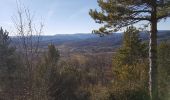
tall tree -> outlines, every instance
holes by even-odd
[[[15,50],[10,44],[10,39],[8,35],[8,32],[3,30],[1,27],[0,32],[0,88],[2,91],[3,92],[7,93],[10,99],[14,99],[14,94],[15,92],[13,91],[17,89],[14,86],[14,81],[16,77],[14,74],[15,74],[16,70],[17,66],[18,68],[18,63],[17,63]]]
[[[113,63],[113,70],[114,80],[113,85],[114,89],[112,94],[115,95],[116,99],[117,100],[124,100],[126,97],[126,100],[148,100],[148,83],[147,85],[148,79],[148,73],[147,73],[149,69],[148,66],[148,61],[146,61],[147,56],[148,58],[147,52],[148,48],[146,44],[142,42],[141,38],[140,40],[139,32],[135,27],[131,26],[130,27],[129,26],[125,32],[124,31],[123,43],[121,47],[114,56]],[[129,91],[128,93],[125,91]],[[119,93],[121,94],[123,95],[119,95]]]
[[[38,98],[41,97],[41,100],[51,99],[49,95],[49,92],[51,92],[51,84],[56,80],[53,80],[58,78],[57,74],[58,76],[58,67],[57,69],[58,65],[57,66],[60,56],[59,52],[55,47],[55,46],[51,44],[51,45],[48,46],[48,52],[46,52],[44,56],[38,65],[36,69],[36,84],[40,84],[38,85],[40,86],[36,87],[38,91],[39,92],[40,90],[40,93],[37,93],[38,96],[39,94]]]
[[[157,67],[157,24],[161,19],[165,19],[168,17],[170,17],[170,11],[169,13],[170,5],[170,1],[166,0],[98,0],[98,3],[101,9],[101,11],[94,10],[90,10],[89,15],[97,22],[95,23],[103,24],[105,25],[98,30],[93,31],[102,35],[108,34],[114,31],[117,31],[124,27],[143,21],[147,21],[151,24],[150,41],[149,57],[150,65],[150,72],[149,70],[150,76],[149,87],[151,100],[155,100],[158,99],[158,85],[157,72],[158,74]]]
[[[48,48],[48,52],[45,58],[45,62],[49,64],[57,64],[58,61],[60,57],[60,53],[59,53],[58,49],[56,49],[54,45],[49,45]]]
[[[45,82],[47,89],[46,94],[47,92],[48,98],[50,100],[88,100],[88,93],[85,91],[80,89],[81,84],[80,83],[80,74],[77,69],[72,67],[73,66],[68,66],[66,62],[64,65],[59,65],[59,60],[60,56],[59,52],[55,47],[54,45],[49,45],[48,47],[48,51],[46,56],[45,57],[44,65],[42,67],[44,66],[46,68],[43,68],[44,71],[41,70],[44,77]]]
[[[139,29],[138,31],[135,27],[131,26],[129,27],[128,27],[126,31],[124,33],[123,39],[123,43],[120,49],[119,49],[115,59],[119,61],[118,62],[116,66],[123,65],[132,65],[142,62],[140,61],[148,57],[147,52],[148,49],[147,48],[146,44],[141,42],[143,41],[140,38]]]
[[[159,71],[158,69],[159,75],[159,92],[160,100],[169,100],[170,96],[169,93],[170,95],[170,66],[169,68],[170,62],[170,44],[166,42],[164,42],[160,44],[158,48],[158,67]]]

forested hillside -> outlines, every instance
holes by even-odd
[[[59,49],[63,50],[64,49],[65,49],[65,53],[69,53],[67,52],[74,53],[94,53],[111,52],[116,52],[114,51],[118,49],[122,43],[123,37],[123,33],[114,33],[110,35],[101,37],[97,35],[88,33],[89,34],[84,34],[78,33],[80,34],[65,34],[50,36],[41,36],[40,39],[40,47],[43,49],[47,49],[47,45],[52,43],[53,44]],[[166,30],[162,30],[158,32],[158,42],[165,41],[169,42],[170,36],[170,31]],[[146,42],[147,41],[149,41],[149,33],[147,32],[140,32],[140,38]],[[12,43],[16,43],[18,42],[18,38],[16,37],[12,37],[12,41],[15,41]]]
[[[170,32],[169,27],[170,23],[170,0],[2,0],[0,4],[1,10],[0,25],[0,100],[170,100]]]
[[[148,87],[148,69],[149,71],[148,62],[148,44],[147,46],[148,37],[147,33],[140,33],[137,29],[133,27],[129,27],[123,34],[117,33],[110,36],[102,37],[87,34],[85,39],[81,36],[85,35],[70,35],[74,38],[72,38],[68,35],[61,35],[55,38],[60,38],[62,41],[62,43],[56,44],[57,40],[55,42],[46,42],[49,41],[53,41],[52,37],[43,37],[38,53],[33,50],[37,47],[30,47],[28,44],[26,48],[19,49],[19,44],[12,44],[17,42],[22,44],[23,41],[16,41],[17,38],[12,38],[12,42],[8,36],[8,32],[1,29],[1,36],[0,40],[4,42],[0,46],[1,59],[0,65],[1,64],[0,70],[4,73],[0,73],[1,80],[0,95],[1,100],[9,100],[18,98],[20,100],[26,99],[37,100],[125,100],[123,99],[132,100],[149,100]],[[169,96],[169,68],[168,66],[170,54],[169,50],[170,44],[168,43],[169,39],[169,31],[160,33],[159,34],[159,58],[159,67],[160,97],[164,99],[161,100],[168,100]],[[47,43],[48,47],[42,44]],[[64,51],[67,47],[68,51]]]

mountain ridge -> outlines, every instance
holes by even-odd
[[[40,44],[41,48],[47,48],[48,44],[53,44],[62,51],[63,50],[65,51],[67,48],[67,52],[92,52],[109,51],[113,51],[119,47],[121,47],[120,46],[122,42],[123,37],[123,33],[114,33],[107,36],[100,37],[99,35],[87,33],[87,34],[76,33],[78,34],[58,34],[51,36],[40,36]],[[158,33],[158,42],[163,41],[170,41],[170,30],[159,30]],[[141,32],[140,34],[140,38],[145,41],[148,41],[149,39],[149,33],[145,32]]]

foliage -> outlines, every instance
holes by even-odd
[[[169,100],[170,96],[170,84],[169,86],[170,82],[170,66],[169,68],[170,62],[170,44],[169,44],[165,42],[164,42],[160,44],[158,48],[159,59],[158,60],[159,64],[158,62],[159,66],[158,68],[159,74],[159,91],[160,99],[163,100]]]
[[[109,100],[150,100],[149,97],[148,93],[142,89],[133,89],[125,88],[121,87],[123,88],[116,90],[118,91],[112,91],[111,90],[110,95],[109,98],[108,96]]]
[[[124,32],[123,44],[114,57],[113,62],[113,72],[114,76],[113,85],[113,91],[111,92],[116,100],[133,100],[144,100],[148,99],[148,91],[147,93],[148,87],[148,64],[147,60],[145,60],[147,57],[147,47],[140,39],[138,30],[132,26],[127,28],[127,31]]]
[[[57,68],[57,66],[60,56],[59,52],[55,47],[55,46],[51,44],[51,45],[48,46],[48,50],[47,53],[46,51],[44,55],[37,66],[36,71],[35,84],[36,82],[35,86],[36,90],[33,91],[37,91],[36,95],[38,96],[36,97],[42,97],[41,100],[45,99],[44,100],[50,99],[49,93],[48,93],[50,86],[50,85],[53,80],[50,79],[55,77],[54,75],[53,77],[53,72],[54,74]]]
[[[96,85],[94,85],[89,87],[89,90],[91,94],[90,98],[92,98],[89,100],[108,100],[109,96],[109,92],[107,87],[103,86],[100,84]]]
[[[119,54],[115,56],[115,58],[117,61],[121,61],[116,63],[117,66],[121,65],[125,65],[125,64],[129,65],[133,65],[141,61],[142,59],[147,57],[147,49],[148,51],[146,44],[141,42],[143,41],[140,38],[139,32],[135,27],[131,26],[132,27],[128,27],[126,32],[124,32],[123,43],[121,48],[119,49],[117,54]]]
[[[149,61],[150,65],[149,76],[149,84],[150,96],[151,100],[155,100],[159,98],[158,95],[158,74],[157,67],[158,69],[157,58],[157,23],[161,20],[170,17],[170,11],[169,13],[170,5],[170,1],[166,0],[167,1],[161,0],[98,0],[99,7],[102,9],[99,11],[95,9],[96,10],[90,10],[89,15],[97,22],[95,23],[103,24],[103,28],[102,26],[99,30],[94,30],[94,33],[100,34],[102,36],[106,34],[106,35],[113,32],[113,31],[117,31],[121,29],[130,25],[135,24],[142,21],[148,21],[151,26],[150,25],[151,32],[150,37]]]
[[[10,67],[5,69],[8,70],[9,70],[13,72],[14,71],[16,66],[15,65],[11,66],[11,65],[14,60],[14,55],[15,49],[14,48],[10,46],[10,40],[8,34],[8,32],[7,31],[3,31],[2,27],[0,30],[0,59],[1,63],[0,63],[2,68],[3,66]]]
[[[15,48],[11,46],[10,42],[11,42],[7,31],[4,31],[1,27],[0,32],[0,90],[2,93],[6,93],[10,98],[8,99],[14,99],[15,94],[16,90],[19,94],[20,92],[17,90],[21,87],[22,84],[21,83],[22,79],[18,73],[22,69],[20,65],[20,64],[22,64],[17,61],[19,58],[18,54],[15,52]],[[18,86],[19,84],[20,86]]]
[[[126,29],[128,30],[125,32],[124,33],[123,42],[122,46],[118,51],[114,57],[113,62],[113,70],[114,72],[120,74],[118,73],[122,73],[127,74],[122,71],[125,70],[129,73],[130,70],[132,72],[129,74],[132,74],[135,69],[137,69],[141,70],[140,66],[139,68],[134,68],[138,66],[136,65],[143,64],[141,63],[145,62],[145,58],[147,58],[147,51],[148,49],[144,42],[143,44],[139,36],[139,31],[135,28],[132,26]],[[115,76],[117,76],[116,74]],[[125,76],[127,76],[126,74]],[[147,66],[147,63],[146,64]]]
[[[110,82],[105,82],[107,77],[105,75],[106,71],[105,67],[111,66],[110,63],[110,56],[106,57],[106,54],[101,55],[75,55],[70,59],[63,58],[60,55],[59,50],[56,49],[54,45],[48,45],[48,51],[44,53],[41,57],[40,62],[38,58],[35,62],[39,62],[37,66],[33,66],[35,70],[33,70],[35,76],[31,82],[33,83],[33,94],[28,94],[27,89],[29,88],[29,84],[26,84],[29,79],[25,74],[26,70],[23,63],[21,59],[18,55],[13,47],[11,46],[9,37],[7,32],[2,29],[0,31],[0,80],[0,93],[7,92],[9,98],[4,100],[22,99],[26,100],[31,97],[32,99],[39,100],[149,100],[148,85],[148,62],[147,60],[148,56],[147,52],[148,48],[146,44],[140,39],[139,32],[135,27],[131,26],[124,32],[123,44],[117,52],[114,57],[113,62],[113,71],[114,79]],[[158,47],[159,54],[159,60],[158,58],[159,66],[159,94],[162,100],[169,100],[169,88],[170,80],[169,82],[170,71],[169,67],[170,47],[168,43],[163,43]],[[15,94],[16,91],[19,94]],[[16,61],[19,60],[20,62]]]
[[[45,62],[51,64],[49,63],[54,63],[58,62],[58,61],[60,57],[59,51],[56,49],[54,45],[49,45],[48,48],[48,52],[46,57],[45,58]]]
[[[71,66],[66,67],[59,73],[53,73],[53,82],[51,82],[50,95],[54,100],[69,100],[67,99],[72,100],[88,100],[89,96],[89,93],[84,91],[85,90],[82,90],[80,82],[80,73],[78,73],[76,69],[72,68],[69,67]]]
[[[97,22],[95,23],[103,24],[104,26],[94,32],[102,34],[105,33],[109,33],[113,31],[116,31],[124,27],[137,23],[141,21],[151,21],[153,13],[155,13],[153,10],[156,3],[156,9],[160,11],[158,12],[156,12],[156,20],[161,20],[161,19],[169,17],[170,14],[169,9],[170,9],[169,5],[170,5],[168,1],[166,2],[160,2],[164,0],[98,0],[99,7],[102,9],[99,11],[95,9],[96,10],[92,10],[92,8],[89,13],[92,18]]]
[[[84,90],[81,86],[80,80],[81,76],[80,74],[81,74],[76,68],[71,66],[66,63],[68,62],[59,61],[60,57],[59,51],[56,49],[54,45],[49,45],[48,47],[48,51],[41,62],[39,67],[37,70],[39,73],[37,77],[37,80],[39,80],[37,84],[38,90],[43,90],[41,95],[43,98],[41,99],[48,100],[84,100],[88,100],[89,96],[89,93]]]

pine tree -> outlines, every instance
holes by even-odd
[[[165,19],[168,17],[170,17],[170,11],[169,13],[170,5],[170,1],[168,0],[98,0],[98,3],[101,9],[101,11],[94,10],[90,10],[90,15],[96,22],[100,24],[104,24],[105,25],[98,30],[97,31],[93,31],[102,35],[111,33],[111,32],[120,30],[121,28],[143,21],[147,21],[149,22],[151,26],[150,43],[149,55],[150,55],[150,79],[149,84],[150,94],[151,100],[157,100],[158,98],[158,84],[157,73],[158,75],[157,66],[157,24],[160,20]]]
[[[113,94],[113,95],[119,93],[124,95],[118,95],[117,98],[119,100],[119,99],[121,100],[126,98],[126,100],[147,100],[147,93],[148,72],[146,71],[150,70],[148,68],[148,64],[146,60],[147,56],[147,46],[145,43],[144,44],[140,38],[139,33],[139,32],[135,27],[131,26],[127,28],[127,29],[124,33],[123,42],[122,46],[115,55],[113,61],[113,76],[114,74],[113,86],[115,86],[115,91]],[[129,91],[129,93],[126,93],[126,91]],[[139,93],[140,94],[135,94],[135,93]],[[122,98],[119,98],[120,97]]]
[[[36,76],[37,80],[36,78],[36,84],[40,84],[39,85],[37,88],[36,86],[37,90],[38,91],[40,91],[40,95],[39,92],[36,94],[39,95],[38,97],[42,97],[41,100],[44,100],[49,99],[51,100],[51,97],[49,94],[50,94],[52,90],[51,87],[52,87],[51,84],[53,84],[58,78],[59,77],[58,72],[58,63],[60,56],[59,52],[55,47],[55,46],[51,44],[51,45],[48,46],[48,51],[44,53],[44,55],[40,62],[39,62],[38,66],[36,70],[37,70]]]
[[[148,49],[146,48],[146,44],[141,42],[143,41],[140,38],[139,32],[135,27],[131,26],[129,27],[128,27],[126,31],[124,33],[123,42],[122,46],[119,50],[117,54],[121,55],[116,59],[119,59],[122,65],[123,64],[132,65],[137,63],[140,62],[141,59],[146,58],[147,58],[147,51]]]
[[[14,82],[16,79],[15,73],[19,65],[18,66],[17,57],[15,51],[16,50],[12,47],[11,47],[10,43],[10,39],[8,35],[9,34],[6,30],[5,32],[1,27],[0,32],[0,89],[2,89],[2,91],[8,93],[8,94],[10,98],[10,99],[14,99],[14,92],[15,94],[14,89],[18,90],[14,87],[14,85],[15,87]]]
[[[158,65],[159,65],[158,67],[159,71],[158,69],[159,75],[159,91],[160,99],[163,100],[169,100],[170,96],[170,66],[169,68],[170,62],[170,44],[166,42],[163,42],[159,45],[158,50]]]
[[[55,48],[55,46],[51,44],[51,45],[48,46],[48,52],[45,58],[47,64],[48,63],[53,63],[51,64],[56,63],[57,63],[60,57],[59,51]]]
[[[41,76],[40,76],[41,78],[40,84],[41,84],[43,89],[45,86],[45,94],[42,94],[43,98],[42,99],[46,98],[50,100],[88,100],[88,96],[89,97],[87,92],[80,89],[80,79],[78,70],[66,64],[68,63],[64,62],[64,65],[59,65],[59,61],[60,57],[59,51],[56,49],[54,45],[49,45],[48,47],[48,51],[45,56],[43,61],[42,62],[39,67],[41,67],[38,69]],[[41,82],[45,82],[43,83],[42,84]]]

